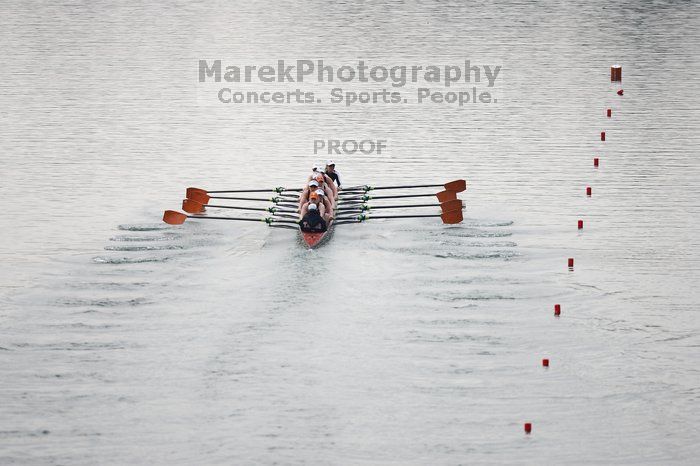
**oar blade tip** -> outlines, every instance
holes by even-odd
[[[446,212],[444,212],[441,216],[443,223],[448,224],[457,224],[463,222],[463,217],[462,210],[460,207],[458,210],[454,210]]]
[[[188,188],[187,198],[192,200],[201,204],[208,204],[210,197],[204,192],[198,191],[194,191],[190,192]]]
[[[194,214],[201,213],[205,211],[204,205],[203,204],[192,199],[184,199],[182,205],[182,209],[186,212]]]
[[[443,212],[449,212],[455,210],[461,210],[463,206],[462,200],[458,199],[453,199],[455,200],[451,200],[444,202],[442,202],[440,206]]]
[[[171,210],[167,210],[164,212],[163,221],[166,223],[172,225],[179,225],[184,223],[187,219],[187,215],[180,212],[175,211]]]
[[[186,197],[189,198],[193,194],[197,193],[206,195],[207,191],[203,189],[194,187],[188,187],[186,190]]]
[[[457,198],[456,192],[452,190],[446,190],[438,193],[436,193],[436,196],[441,203],[453,200],[456,200]]]
[[[466,190],[466,181],[462,179],[458,180],[457,180],[449,182],[444,185],[445,189],[449,191],[461,192]]]

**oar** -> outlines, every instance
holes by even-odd
[[[299,215],[298,213],[290,212],[274,212],[272,215],[276,217],[292,219],[296,220],[298,223],[299,219]]]
[[[379,186],[375,187],[369,185],[357,186],[343,189],[343,192],[352,191],[358,191],[367,192],[372,190],[391,189],[404,189],[415,188],[438,187],[443,187],[447,190],[451,191],[460,192],[466,190],[466,181],[462,179],[456,180],[443,184],[408,185],[392,186]]]
[[[405,208],[434,207],[443,206],[443,212],[446,205],[448,210],[459,208],[463,206],[462,201],[456,198],[456,193],[447,191],[436,194],[441,202],[440,204],[418,204],[400,205],[378,206],[368,206],[363,200],[359,199],[351,201],[346,201],[339,203],[335,210],[336,212],[361,211],[367,211],[379,209]],[[277,207],[272,207],[270,211],[278,212],[297,213],[298,210],[295,205],[289,207],[285,206]],[[377,197],[373,197],[372,199],[377,199]],[[379,198],[384,198],[380,196]]]
[[[199,188],[193,187],[189,187],[186,192],[189,199],[191,193],[197,192],[205,194],[212,194],[235,193],[245,193],[268,192],[274,192],[280,194],[286,191],[301,191],[301,189],[290,189],[282,187],[271,188],[257,189],[231,190],[207,190]]]
[[[260,208],[252,207],[228,206],[222,205],[202,204],[194,200],[190,199],[184,199],[182,205],[182,209],[186,212],[194,214],[205,212],[205,208],[215,208],[230,209],[252,211],[259,211],[273,213],[280,209],[277,207]]]
[[[365,202],[370,200],[385,199],[407,198],[420,197],[429,197],[436,196],[440,202],[457,199],[457,192],[452,190],[447,190],[432,194],[408,194],[402,195],[380,196],[359,195],[354,197],[345,197],[341,199],[345,202]]]
[[[257,198],[235,197],[214,196],[210,196],[205,193],[197,192],[194,191],[188,194],[188,198],[197,202],[201,204],[208,204],[211,199],[237,200],[244,201],[251,201],[270,202],[276,204],[285,204],[292,205],[294,204],[292,200],[279,197],[265,198]]]
[[[355,211],[368,212],[372,210],[383,209],[413,208],[430,207],[441,207],[443,212],[463,208],[462,200],[456,199],[437,204],[418,204],[398,205],[376,206],[370,206],[365,204],[361,204],[357,206],[345,207],[339,207],[335,210],[338,212],[344,212]]]
[[[296,231],[299,231],[299,226],[283,225],[269,225],[269,227],[274,228],[279,228],[292,229]]]
[[[373,216],[369,217],[364,214],[360,214],[360,215],[351,219],[341,218],[334,224],[339,225],[353,223],[360,223],[372,219],[390,219],[413,218],[436,217],[440,217],[445,224],[456,224],[462,222],[463,219],[462,208],[439,214],[427,214],[405,215],[383,216]]]
[[[243,221],[262,221],[269,225],[273,223],[294,224],[298,224],[298,222],[290,220],[278,220],[271,217],[260,218],[230,217],[211,216],[191,215],[184,214],[180,212],[169,210],[165,210],[163,218],[163,222],[173,225],[178,225],[184,223],[188,218],[205,219],[220,220]]]

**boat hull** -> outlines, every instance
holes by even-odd
[[[305,232],[300,230],[301,237],[304,242],[310,249],[315,247],[322,243],[330,234],[333,222],[331,221],[327,228],[326,232]]]

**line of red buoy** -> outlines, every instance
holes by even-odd
[[[622,82],[622,68],[618,65],[611,66],[611,82]],[[554,304],[554,316],[557,318],[561,316],[561,304]],[[532,431],[532,423],[527,421],[524,425],[524,432],[529,435]],[[574,271],[574,258],[568,258],[567,263],[569,271]],[[550,364],[550,358],[543,358],[541,363],[543,368],[549,368]],[[599,168],[600,161],[598,157],[593,157],[593,164],[594,168]],[[586,186],[586,195],[591,198],[592,195],[592,186]],[[580,218],[577,222],[577,229],[582,231],[584,223]],[[600,139],[603,143],[606,139],[606,132],[601,130]],[[607,107],[606,112],[607,119],[612,117],[612,109]],[[617,95],[622,96],[624,93],[622,87],[617,91]]]
[[[611,82],[621,82],[622,68],[618,65],[611,66]],[[525,422],[523,427],[525,434],[532,434],[532,422]],[[554,304],[554,316],[557,318],[561,316],[561,304]],[[570,257],[567,261],[568,269],[573,272],[574,269],[574,258]],[[543,368],[550,368],[550,358],[543,358],[541,362]],[[591,198],[592,195],[592,186],[586,186],[586,195]],[[577,229],[582,231],[584,223],[580,218],[577,222]],[[599,168],[599,158],[594,156],[593,163],[594,168]],[[604,142],[606,139],[606,131],[601,131],[600,136],[600,140]],[[607,107],[606,114],[608,118],[612,118],[612,109]],[[619,89],[616,93],[620,96],[623,96],[623,90]]]

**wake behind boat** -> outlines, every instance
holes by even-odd
[[[302,188],[282,188],[208,190],[192,187],[188,188],[181,207],[186,213],[170,210],[165,211],[163,219],[167,224],[176,225],[184,223],[188,218],[218,220],[263,222],[274,228],[292,229],[298,231],[303,242],[309,249],[323,244],[336,226],[363,222],[373,219],[440,218],[444,224],[456,224],[463,220],[463,203],[456,195],[466,190],[466,181],[461,179],[442,184],[383,186],[362,185],[341,189],[338,182],[326,172],[330,167],[326,165],[326,170],[317,166]],[[208,215],[213,208],[266,213],[266,217],[233,217]],[[411,190],[418,188],[443,188],[438,192],[373,196],[367,193],[377,190]],[[421,197],[436,197],[438,202],[414,204],[382,205],[383,200]],[[429,209],[433,212],[429,213],[394,215],[373,215],[372,211],[384,209],[395,210]],[[273,197],[238,197],[231,194],[260,193],[273,192]],[[267,207],[230,205],[242,202],[254,204],[269,203]],[[440,213],[434,213],[437,208]]]

